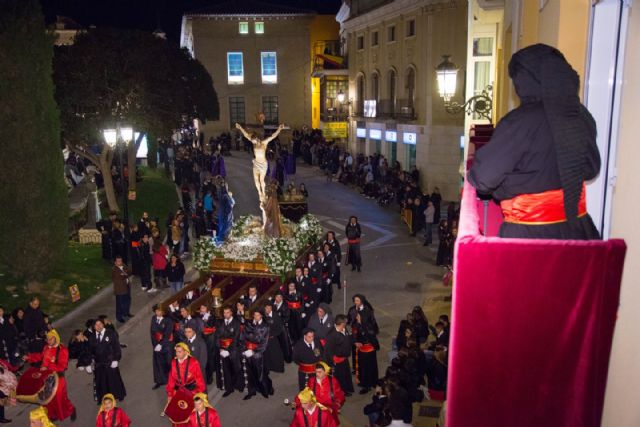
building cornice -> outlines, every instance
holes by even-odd
[[[457,8],[461,0],[397,0],[370,11],[347,20],[342,23],[344,30],[348,32],[359,31],[369,26],[378,24],[387,20],[395,18],[397,16],[412,13],[419,11],[425,14],[432,14],[443,10]]]

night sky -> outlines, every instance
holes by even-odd
[[[66,16],[87,27],[91,25],[138,29],[150,31],[160,28],[165,31],[170,39],[177,42],[179,38],[182,13],[187,11],[211,4],[221,3],[225,0],[40,0],[48,24],[55,22],[56,15]],[[325,14],[336,14],[341,4],[341,0],[271,0],[265,2],[309,9]]]

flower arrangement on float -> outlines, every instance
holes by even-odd
[[[310,245],[315,246],[323,236],[323,229],[318,219],[311,214],[303,215],[298,225],[282,217],[283,233],[281,237],[274,238],[266,237],[262,231],[261,221],[258,217],[249,215],[241,216],[236,220],[228,238],[221,246],[216,247],[212,236],[201,236],[194,246],[194,265],[198,270],[206,272],[210,270],[212,261],[217,258],[232,262],[255,261],[262,260],[270,272],[278,275],[282,278],[293,269],[297,257]]]

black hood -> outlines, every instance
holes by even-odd
[[[509,64],[509,75],[513,81],[515,89],[523,103],[533,100],[541,100],[545,98],[575,98],[579,104],[578,94],[580,82],[578,74],[571,66],[560,51],[550,46],[542,44],[537,44],[525,48],[515,53]]]
[[[559,50],[545,44],[537,44],[525,48],[515,53],[509,64],[509,74],[513,81],[517,93],[523,104],[541,101],[553,137],[553,141],[556,153],[558,169],[564,193],[564,206],[567,219],[571,223],[577,222],[578,204],[587,166],[587,147],[595,144],[595,134],[590,130],[596,126],[593,118],[588,111],[581,103],[578,94],[581,79]]]

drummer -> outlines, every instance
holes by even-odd
[[[131,421],[122,408],[116,407],[116,400],[113,394],[108,393],[102,399],[100,408],[96,418],[96,427],[130,427]]]
[[[191,356],[189,348],[186,344],[181,342],[175,346],[175,350],[176,356],[171,366],[171,370],[166,388],[166,392],[170,404],[172,399],[178,390],[184,391],[193,397],[195,394],[206,392],[206,387],[204,379],[198,360]],[[174,424],[174,426],[188,426],[188,420],[186,423]]]
[[[28,356],[28,361],[33,364],[41,361],[41,371],[49,370],[55,372],[58,376],[58,386],[55,394],[53,398],[46,406],[49,416],[53,420],[64,420],[70,416],[72,422],[76,420],[76,409],[68,397],[67,392],[67,384],[64,376],[68,365],[69,353],[67,348],[61,344],[59,335],[54,328],[46,333],[46,345],[40,354],[35,353]]]
[[[210,406],[206,393],[197,393],[194,397],[195,408],[189,418],[189,427],[200,427],[204,426],[215,427],[221,427],[220,419],[216,410]]]

